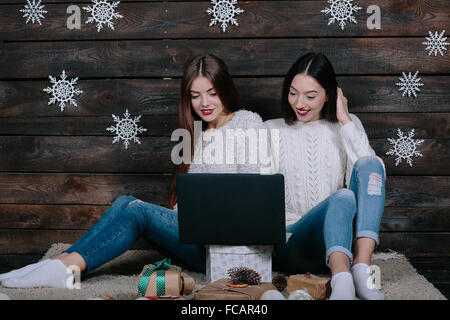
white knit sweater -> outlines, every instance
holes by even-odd
[[[264,122],[269,129],[279,129],[279,155],[276,151],[276,148],[272,147],[272,154],[273,162],[272,173],[281,173],[285,176],[286,220],[286,225],[294,223],[316,205],[336,191],[349,185],[354,163],[360,158],[366,156],[375,156],[375,152],[371,147],[364,129],[358,117],[350,113],[352,121],[344,125],[338,123],[332,123],[326,120],[319,120],[307,123],[298,121],[292,126],[287,125],[283,119],[275,119]],[[383,161],[379,159],[384,166]]]
[[[260,128],[266,132],[266,128],[260,116],[256,113],[246,110],[238,110],[230,121],[223,126],[216,129],[205,130],[199,138],[202,142],[197,141],[194,145],[194,155],[201,154],[201,163],[191,163],[188,173],[260,173],[261,163],[258,157],[256,162],[250,160],[251,151],[257,151],[258,146],[250,142],[250,139],[244,137],[246,143],[244,149],[238,147],[238,138],[229,134],[244,134],[247,129],[254,130],[257,135]],[[242,156],[245,161],[239,161],[239,156]],[[235,138],[227,141],[227,137]],[[232,155],[228,161],[227,155]],[[245,155],[241,154],[245,151]],[[237,130],[242,128],[242,131]]]
[[[238,139],[234,138],[235,144],[227,143],[227,134],[231,133],[239,133],[238,128],[244,131],[248,129],[255,129],[256,132],[261,129],[265,132],[267,130],[260,116],[256,113],[243,109],[235,112],[233,118],[225,125],[216,129],[210,129],[202,132],[202,135],[198,137],[199,141],[194,144],[194,155],[201,154],[200,161],[190,163],[189,173],[260,173],[262,165],[258,158],[256,162],[250,161],[251,150],[258,147],[253,144],[249,143],[249,139],[246,139],[245,149],[238,148]],[[238,161],[238,157],[245,151],[245,161]],[[227,154],[233,151],[231,161],[227,161]],[[268,150],[267,152],[268,160],[269,164],[264,167],[270,167],[270,157]],[[177,211],[177,203],[173,208]]]

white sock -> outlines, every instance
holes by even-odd
[[[40,266],[22,277],[5,279],[2,283],[2,286],[12,288],[26,288],[41,287],[64,288],[69,288],[69,286],[73,285],[74,277],[72,273],[60,259],[54,259],[47,263]]]
[[[340,272],[331,277],[331,285],[332,291],[329,300],[355,300],[355,289],[352,276],[349,272]]]
[[[2,281],[9,278],[16,278],[21,277],[34,270],[44,264],[48,263],[51,259],[47,259],[33,264],[28,265],[19,269],[16,269],[6,273],[0,274],[0,281]]]
[[[376,288],[372,282],[368,265],[364,263],[356,263],[351,269],[355,287],[357,296],[361,299],[366,300],[384,300],[384,294]]]

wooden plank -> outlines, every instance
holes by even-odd
[[[141,114],[145,116],[164,116],[177,114],[178,106],[180,81],[176,79],[113,79],[91,80],[79,79],[76,87],[84,92],[80,95],[73,98],[77,101],[78,107],[69,104],[62,113],[57,104],[47,105],[51,96],[42,90],[51,85],[48,78],[44,81],[0,81],[0,101],[2,105],[0,112],[0,117],[40,117],[44,115],[53,117],[80,116],[106,116],[111,120],[111,114],[121,115],[127,108],[131,114]],[[77,77],[72,71],[66,70],[67,76],[70,79]],[[59,77],[60,73],[53,75]]]
[[[181,0],[120,0],[121,3],[132,2],[180,2]],[[3,4],[23,4],[23,0],[4,0],[0,6]],[[45,3],[67,3],[67,0],[46,0]],[[78,1],[74,1],[74,3],[87,4],[91,3],[93,1],[91,0],[76,0]],[[184,2],[194,2],[198,0],[196,0],[182,0]],[[315,1],[313,0],[300,0],[303,1]],[[297,0],[287,0],[290,1],[299,1]]]
[[[410,263],[414,266],[420,274],[426,277],[428,281],[432,283],[447,299],[450,299],[450,256],[444,257],[446,256],[441,257],[412,257],[408,259]]]
[[[44,254],[53,243],[74,243],[84,235],[85,230],[31,230],[9,229],[0,229],[0,254]],[[450,242],[450,233],[421,233],[417,232],[405,233],[400,232],[392,233],[382,232],[380,235],[380,245],[377,249],[381,251],[389,249],[402,253],[408,256],[449,256],[448,247],[446,244]],[[148,249],[153,247],[149,243],[141,239],[131,248],[136,249]]]
[[[446,232],[450,231],[450,212],[447,207],[438,208],[438,207],[433,208],[395,207],[385,207],[381,224],[380,231],[385,232],[385,231],[396,232]]]
[[[61,136],[102,136],[113,134],[105,129],[115,124],[112,117],[102,116],[92,117],[59,117],[55,119],[55,117],[28,117],[0,118],[0,135],[43,136],[52,136],[56,135]],[[171,116],[145,116],[141,117],[139,125],[149,130],[145,132],[139,133],[139,137],[170,137],[173,131],[178,128],[178,120],[176,115]],[[116,113],[120,118],[124,118],[123,113]],[[133,118],[139,114],[134,113],[129,117]]]
[[[0,204],[0,229],[5,228],[30,229],[68,229],[87,230],[93,226],[109,208],[109,205],[104,206],[82,205],[31,205],[9,204]],[[386,207],[383,214],[380,231],[403,232],[441,232],[450,231],[450,221],[449,217],[450,213],[448,208],[442,207],[419,208],[409,207]]]
[[[101,205],[110,204],[116,198],[121,195],[132,195],[142,200],[157,204],[165,204],[168,198],[169,186],[171,179],[171,175],[160,175],[132,174],[126,175],[122,174],[112,175],[62,174],[0,174],[0,203],[17,204],[88,204]]]
[[[386,183],[386,199],[385,206],[398,207],[405,207],[409,206],[414,207],[450,207],[450,178],[445,176],[427,176],[429,177],[421,176],[412,177],[396,176],[388,176],[388,179]]]
[[[409,233],[399,232],[382,232],[380,235],[380,244],[378,248],[379,251],[383,251],[389,249],[402,253],[408,257],[423,256],[421,257],[429,256],[450,256],[450,252],[448,250],[448,243],[450,243],[450,233],[447,232],[443,233],[419,233],[413,232]]]
[[[32,26],[25,24],[22,14],[17,14],[24,4],[2,6],[3,18],[0,23],[0,38],[7,40],[48,40],[125,39],[198,38],[216,38],[241,37],[245,38],[266,37],[339,37],[344,34],[337,23],[327,26],[330,16],[320,12],[328,5],[322,1],[253,1],[239,2],[236,6],[246,11],[235,17],[239,23],[239,27],[229,25],[226,32],[221,31],[220,24],[209,28],[212,16],[205,13],[208,8],[213,7],[209,1],[188,2],[138,2],[132,3],[122,2],[116,10],[124,17],[120,19],[113,19],[114,31],[106,26],[98,33],[95,23],[89,24],[85,23],[90,14],[81,9],[85,4],[77,3],[81,10],[81,22],[80,29],[71,30],[67,28],[67,19],[71,16],[65,12],[71,3],[59,4],[45,3],[47,12],[41,26]],[[385,0],[379,0],[376,4],[381,10],[381,29],[370,30],[367,26],[367,20],[372,14],[366,12],[368,7],[374,3],[370,0],[359,0],[358,5],[364,9],[354,14],[358,24],[347,23],[344,36],[426,36],[429,30],[449,29],[448,17],[450,10],[445,0],[435,0],[432,6],[424,6],[420,15],[416,10],[417,4],[412,1],[404,2]]]
[[[0,122],[2,117],[65,117],[72,116],[77,117],[104,116],[105,121],[111,119],[111,114],[122,114],[127,107],[131,114],[141,114],[145,116],[176,116],[178,108],[180,79],[106,79],[92,80],[80,78],[77,87],[84,92],[75,98],[79,107],[69,105],[62,113],[56,104],[48,106],[48,102],[51,96],[42,90],[50,85],[48,78],[44,81],[0,81]],[[442,84],[450,82],[450,76],[422,76],[423,85],[417,99],[404,98],[395,83],[399,81],[397,76],[338,76],[338,82],[349,102],[349,108],[351,112],[384,112],[394,113],[413,112],[417,113],[442,112],[450,112],[450,91]],[[256,111],[265,119],[272,119],[281,115],[280,103],[283,77],[245,78],[236,77],[235,82],[241,97],[242,105],[251,110]],[[77,77],[75,73],[66,70],[69,78]],[[94,124],[90,123],[83,127],[89,127]]]
[[[131,195],[148,202],[161,205],[166,203],[171,179],[171,175],[141,174],[142,175],[128,174],[109,175],[93,174],[23,174],[1,173],[0,178],[0,204],[58,204],[109,205],[117,197],[121,195]],[[443,176],[388,176],[386,187],[386,207],[450,207],[449,177]]]
[[[450,113],[422,113],[419,115],[415,113],[354,113],[361,121],[369,138],[378,138],[397,137],[397,127],[404,132],[409,132],[414,128],[414,138],[421,139],[432,139],[434,138],[445,139],[449,138],[450,124]],[[0,118],[0,135],[43,136],[53,135],[64,136],[103,136],[110,133],[104,130],[111,125],[112,117],[99,116],[95,117],[59,117],[57,120],[53,117],[16,117]],[[140,123],[149,129],[139,135],[144,137],[151,136],[159,137],[164,136],[169,137],[174,130],[178,128],[178,120],[176,115],[171,116],[143,116]],[[263,118],[267,118],[267,114],[260,114],[261,110],[256,110]],[[282,117],[280,112],[276,118]]]
[[[420,75],[429,73],[450,74],[450,56],[426,56],[426,52],[418,49],[422,40],[413,38],[352,38],[352,40],[339,38],[333,39],[315,38],[313,39],[268,39],[176,40],[146,41],[142,40],[106,41],[74,41],[69,47],[66,42],[16,42],[0,44],[0,79],[24,78],[28,79],[39,78],[43,79],[51,75],[57,76],[62,73],[61,66],[73,72],[81,78],[126,77],[163,77],[180,76],[187,61],[194,55],[207,52],[215,54],[223,59],[233,75],[246,76],[278,76],[286,74],[289,68],[299,56],[312,50],[325,53],[334,65],[336,73],[340,75],[398,74],[420,70]]]
[[[149,173],[172,172],[174,167],[169,155],[175,143],[170,141],[170,137],[139,137],[141,145],[131,141],[128,150],[124,148],[122,140],[113,144],[114,134],[109,137],[73,137],[69,136],[61,137],[55,136],[51,137],[11,136],[0,136],[0,149],[3,155],[0,160],[0,171],[13,171],[30,172],[34,171],[47,172],[130,172]]]
[[[7,254],[45,254],[52,244],[57,243],[65,243],[72,244],[79,240],[86,232],[85,230],[38,230],[4,229],[0,229],[0,255]],[[141,238],[129,249],[151,249],[152,247],[147,241]]]
[[[423,270],[440,270],[450,272],[450,256],[443,256],[437,258],[429,259],[426,257],[416,257],[410,260],[411,263],[417,268]],[[450,278],[446,279],[450,282]]]
[[[114,172],[127,173],[169,173],[173,171],[174,165],[171,159],[171,151],[177,142],[172,142],[169,137],[139,137],[141,145],[132,142],[127,151],[123,146],[123,140],[112,145],[113,135],[108,137],[94,136],[0,136],[0,149],[3,155],[0,159],[0,172],[51,172],[60,173],[65,172],[106,173]],[[412,156],[413,167],[408,166],[405,159],[397,166],[395,162],[396,156],[385,155],[387,151],[395,147],[385,139],[370,139],[370,143],[376,154],[380,156],[386,164],[387,175],[450,175],[450,168],[448,164],[450,139],[427,139],[416,149],[422,153],[423,157]],[[397,138],[396,134],[393,138]]]
[[[414,129],[414,135],[413,139],[418,139],[441,138],[447,139],[449,137],[450,125],[450,113],[423,113],[419,114],[415,113],[355,113],[361,121],[367,134],[370,139],[377,138],[385,138],[389,137],[393,138],[397,138],[397,129],[402,130],[405,134],[413,129]]]
[[[105,129],[115,124],[112,117],[102,116],[96,117],[59,117],[55,119],[55,117],[40,117],[36,118],[30,117],[23,118],[19,117],[15,118],[0,118],[0,135],[18,135],[25,136],[29,135],[36,136],[52,136],[56,135],[61,136],[103,136],[113,134]],[[173,131],[178,128],[178,121],[177,116],[143,116],[140,120],[139,125],[149,130],[145,132],[139,133],[139,137],[153,137],[170,136]],[[120,118],[124,118],[123,113],[116,113]],[[131,114],[133,118],[139,114]]]
[[[107,210],[110,206],[80,205],[6,205],[0,204],[0,228],[35,229],[71,229],[86,230],[93,226]]]
[[[429,139],[422,139],[425,141],[416,147],[416,150],[422,153],[423,157],[411,156],[412,166],[408,165],[405,159],[400,160],[403,161],[397,165],[395,165],[397,156],[386,155],[386,152],[393,149],[394,145],[390,144],[386,139],[370,139],[369,142],[375,152],[385,163],[387,175],[450,175],[449,156],[450,139],[437,139],[433,140]],[[408,132],[404,132],[404,136],[408,136]],[[397,135],[391,137],[397,139]]]

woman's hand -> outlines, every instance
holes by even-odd
[[[337,100],[336,105],[337,111],[336,109],[337,119],[344,125],[349,122],[351,122],[350,113],[349,115],[347,99],[343,94],[342,89],[338,87],[337,90]]]

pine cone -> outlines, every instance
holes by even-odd
[[[228,270],[227,272],[232,281],[239,281],[249,285],[259,285],[261,282],[261,276],[259,273],[252,269],[245,267],[236,267]]]
[[[287,279],[282,275],[280,274],[278,274],[274,276],[272,280],[272,283],[280,292],[284,290],[287,286]]]

